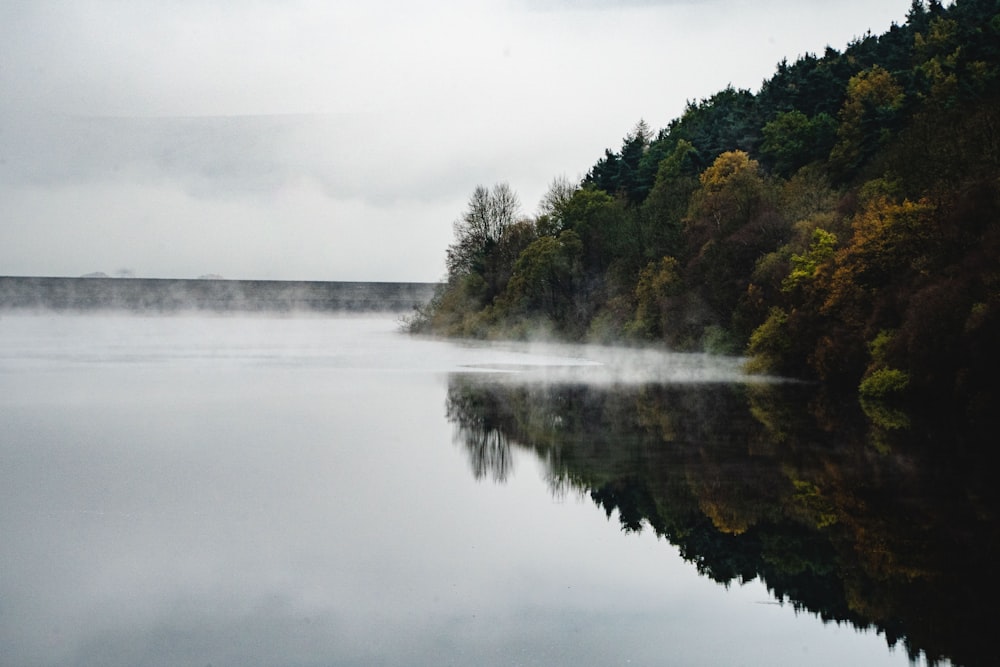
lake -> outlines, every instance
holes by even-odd
[[[0,663],[20,666],[105,665],[828,665],[987,664],[991,656],[992,564],[997,553],[996,495],[984,469],[967,461],[976,442],[956,439],[955,456],[942,456],[925,429],[905,415],[830,402],[810,386],[742,377],[738,360],[585,346],[442,341],[400,334],[395,315],[36,314],[0,313]]]

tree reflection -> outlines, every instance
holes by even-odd
[[[456,374],[449,382],[448,415],[470,456],[476,476],[504,480],[511,470],[511,445],[535,452],[548,467],[547,478],[559,488],[570,486],[586,494],[627,532],[648,528],[670,541],[702,574],[724,584],[760,578],[777,599],[826,620],[879,631],[893,647],[900,641],[914,661],[923,654],[931,665],[945,658],[966,665],[993,664],[992,617],[978,611],[992,606],[997,590],[990,575],[999,547],[996,492],[987,467],[978,459],[986,438],[924,415],[891,420],[868,418],[856,403],[838,400],[801,386],[659,385],[605,388],[576,385],[520,384]]]
[[[506,433],[500,428],[499,405],[487,403],[497,397],[490,394],[480,395],[470,392],[450,392],[447,399],[446,410],[447,419],[454,424],[456,429],[455,440],[463,444],[468,452],[473,475],[478,480],[488,477],[497,482],[505,482],[513,469],[513,459],[510,442]]]

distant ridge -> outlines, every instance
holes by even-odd
[[[77,278],[0,276],[0,309],[40,309],[60,311],[112,310],[138,312],[176,312],[188,310],[223,312],[406,312],[429,303],[438,285],[431,283],[291,281],[188,279],[111,278],[98,276]]]

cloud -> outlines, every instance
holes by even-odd
[[[381,206],[416,200],[433,200],[453,194],[456,183],[463,189],[514,166],[513,161],[533,157],[521,149],[513,160],[508,149],[517,138],[517,132],[488,116],[455,128],[446,127],[454,119],[427,114],[416,128],[401,124],[396,114],[358,114],[125,118],[62,116],[10,119],[4,124],[8,137],[0,167],[0,184],[56,188],[63,186],[133,182],[151,184],[173,183],[192,196],[202,198],[252,197],[258,199],[299,183],[315,183],[334,199],[355,199]],[[543,141],[538,153],[550,148]]]
[[[282,275],[271,257],[287,257],[289,277],[330,260],[320,220],[350,215],[352,232],[338,238],[355,253],[380,252],[408,265],[391,273],[436,280],[453,221],[475,185],[509,181],[530,213],[554,175],[579,178],[641,118],[660,128],[682,113],[686,100],[704,98],[728,85],[756,88],[782,58],[844,44],[852,35],[883,28],[903,11],[896,0],[852,0],[836,5],[769,0],[766,7],[737,0],[699,2],[515,0],[333,3],[310,0],[120,2],[105,0],[66,2],[0,3],[0,212],[4,217],[1,269],[60,275],[117,269],[86,259],[109,256],[98,222],[113,212],[129,211],[134,248],[164,232],[170,218],[209,221],[221,214],[242,218],[244,248],[280,244],[267,216],[302,218],[298,234],[316,233],[310,249],[267,256],[204,239],[174,243],[174,274],[206,273]],[[72,234],[78,261],[37,244],[27,220]],[[434,253],[422,249],[408,257],[389,253],[386,238],[410,241],[414,229],[438,245]],[[169,270],[166,254],[133,266],[141,276]],[[203,265],[210,252],[234,269]],[[348,276],[338,271],[318,271],[315,277]],[[382,256],[367,265],[385,266]]]
[[[99,270],[112,275],[125,268],[140,277],[192,277],[212,273],[231,278],[346,280],[435,281],[444,274],[444,249],[451,239],[451,222],[463,201],[411,202],[404,208],[374,208],[356,200],[331,198],[314,184],[294,184],[257,201],[231,197],[197,198],[166,184],[104,183],[60,187],[55,193],[50,188],[22,188],[0,199],[0,264],[7,275],[81,275]]]
[[[685,6],[683,5],[700,6],[716,4],[725,0],[522,0],[525,7],[531,11],[558,11],[591,10],[618,11],[639,8]]]

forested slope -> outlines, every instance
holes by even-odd
[[[641,120],[616,150],[607,150],[579,184],[556,178],[534,217],[521,217],[516,196],[505,184],[477,188],[457,224],[455,240],[448,250],[448,282],[412,328],[450,335],[493,337],[527,336],[539,330],[568,339],[650,341],[678,349],[747,353],[751,370],[808,378],[859,389],[864,396],[928,397],[988,408],[990,372],[1000,367],[1000,47],[1000,1],[958,0],[949,6],[914,0],[904,24],[855,40],[842,52],[833,49],[781,63],[757,93],[729,88],[704,100],[689,103],[682,116],[655,133]]]

